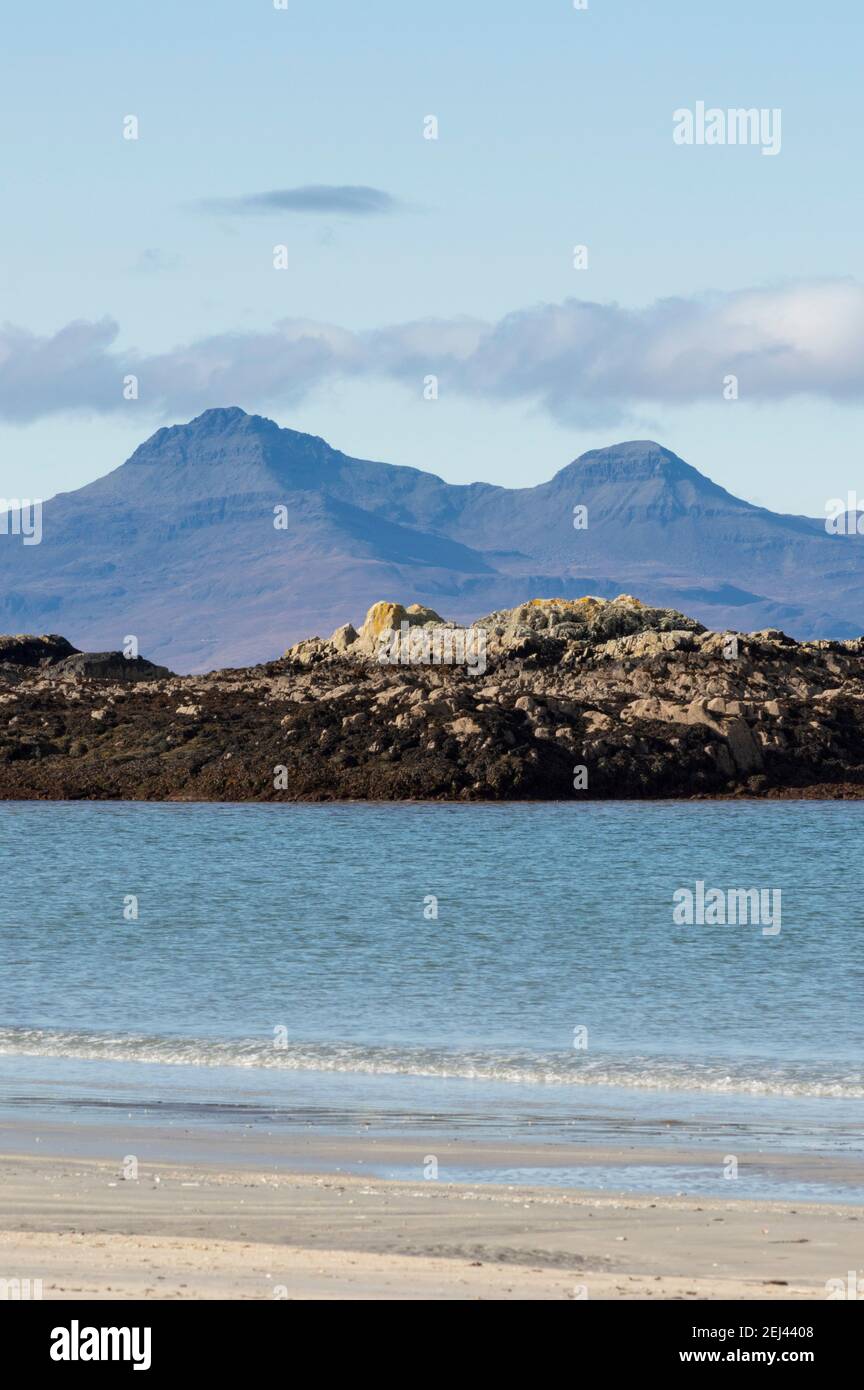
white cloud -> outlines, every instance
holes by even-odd
[[[807,395],[839,401],[864,401],[864,287],[852,281],[828,280],[659,301],[641,310],[575,300],[518,310],[491,324],[465,318],[420,320],[359,333],[305,320],[284,320],[266,332],[228,332],[149,356],[117,349],[118,326],[110,320],[71,323],[52,337],[39,337],[9,324],[0,330],[0,418],[19,423],[74,409],[107,412],[126,410],[121,381],[130,372],[140,379],[138,407],[158,418],[183,418],[209,406],[240,401],[248,410],[293,405],[328,378],[368,376],[398,381],[419,392],[426,374],[438,375],[442,389],[477,398],[538,403],[560,422],[614,421],[646,406],[720,400],[726,375],[738,376],[741,400],[768,401]]]

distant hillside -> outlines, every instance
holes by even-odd
[[[383,597],[425,603],[461,621],[532,597],[631,592],[650,604],[684,609],[709,626],[750,630],[779,626],[798,638],[858,636],[864,628],[864,537],[828,535],[817,520],[776,514],[736,498],[655,442],[631,442],[587,453],[535,488],[509,489],[483,484],[457,486],[415,469],[350,458],[315,438],[233,408],[209,410],[188,424],[160,429],[111,475],[45,503],[42,545],[24,546],[19,537],[0,535],[0,631],[61,632],[82,649],[113,650],[134,633],[143,654],[180,672],[265,661],[302,636],[328,633],[349,616],[359,622],[370,604]],[[587,529],[573,529],[575,506],[587,507]],[[285,529],[273,527],[276,506],[284,507]]]

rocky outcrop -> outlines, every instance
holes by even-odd
[[[156,665],[141,657],[126,657],[124,652],[91,653],[77,652],[59,663],[57,673],[76,679],[85,679],[120,682],[166,680],[174,674],[167,668]]]
[[[22,679],[28,670],[35,668],[43,670],[51,668],[52,674],[69,678],[121,681],[160,680],[170,678],[173,674],[168,668],[157,665],[141,657],[127,657],[123,651],[101,652],[81,652],[60,635],[0,635],[0,681],[8,683]]]
[[[745,634],[713,632],[675,610],[653,608],[623,594],[616,599],[538,600],[490,614],[465,630],[426,608],[376,603],[359,630],[345,624],[329,638],[309,638],[269,665],[180,678],[144,662],[135,681],[123,656],[66,655],[55,661],[0,666],[0,796],[231,800],[442,799],[475,800],[775,796],[864,797],[864,639],[797,643],[777,629]],[[413,640],[394,647],[387,634],[401,631]],[[25,644],[63,639],[13,639]]]
[[[532,656],[557,665],[577,645],[596,647],[605,642],[631,639],[630,646],[609,647],[609,654],[651,655],[658,650],[674,650],[705,629],[695,621],[671,610],[648,607],[628,594],[610,600],[590,596],[578,599],[534,599],[514,609],[498,611],[475,621],[469,629],[448,621],[430,608],[416,604],[406,607],[394,602],[378,602],[371,607],[358,633],[348,624],[336,630],[329,639],[309,638],[286,651],[285,658],[312,666],[350,655],[356,662],[369,658],[383,660],[385,637],[410,628],[407,650],[421,649],[414,633],[482,633],[488,659],[498,661]]]
[[[359,660],[375,656],[381,651],[383,639],[404,629],[446,627],[454,630],[456,624],[448,623],[430,608],[417,604],[406,606],[388,600],[372,604],[358,633],[350,623],[342,625],[326,640],[316,637],[302,641],[284,652],[286,658],[304,665],[313,665],[348,654]]]
[[[400,630],[403,624],[411,626],[439,625],[444,623],[443,619],[430,608],[415,603],[405,608],[400,603],[387,602],[378,602],[371,607],[358,635],[358,641],[361,646],[371,652],[376,651],[382,634]]]
[[[36,635],[21,634],[0,636],[0,666],[9,666],[30,668],[51,665],[77,653],[78,649],[74,647],[63,637],[55,635]]]

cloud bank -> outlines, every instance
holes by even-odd
[[[389,379],[421,394],[426,376],[438,376],[440,394],[454,392],[477,400],[536,403],[561,424],[616,422],[645,407],[722,400],[725,378],[737,376],[741,401],[775,401],[802,395],[849,403],[864,402],[864,285],[834,280],[658,301],[640,310],[573,299],[514,311],[493,324],[466,318],[420,320],[359,333],[307,320],[283,320],[267,331],[224,333],[149,356],[119,349],[119,326],[111,320],[71,323],[52,336],[38,336],[12,324],[0,328],[0,418],[23,424],[61,411],[117,412],[131,408],[123,396],[124,377],[138,377],[138,408],[157,418],[185,418],[208,407],[240,400],[249,410],[293,406],[328,379]]]

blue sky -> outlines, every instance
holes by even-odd
[[[78,486],[121,462],[153,429],[213,405],[237,404],[324,437],[349,453],[427,468],[453,481],[541,482],[583,450],[633,437],[655,437],[734,492],[777,509],[822,514],[826,498],[864,487],[861,459],[862,343],[861,8],[850,0],[731,0],[713,7],[682,0],[590,0],[587,12],[564,0],[435,0],[289,0],[285,11],[268,0],[158,0],[77,6],[50,0],[6,17],[0,88],[4,204],[0,274],[0,496],[46,496]],[[710,106],[782,109],[782,152],[772,159],[755,147],[676,147],[671,113],[702,100]],[[384,214],[213,211],[202,204],[306,186],[370,186],[399,204]],[[283,345],[277,325],[303,321],[326,338],[326,365],[314,367]],[[139,400],[122,401],[124,370],[139,372]],[[737,401],[722,399],[725,360],[740,382]],[[66,324],[115,326],[50,342]],[[439,375],[439,399],[423,400],[425,373]],[[139,140],[121,138],[125,115],[139,117]],[[288,270],[273,270],[272,247],[288,246]],[[573,269],[575,243],[588,245],[589,269]],[[422,139],[427,114],[439,118],[439,140]],[[579,301],[591,303],[589,341]]]

